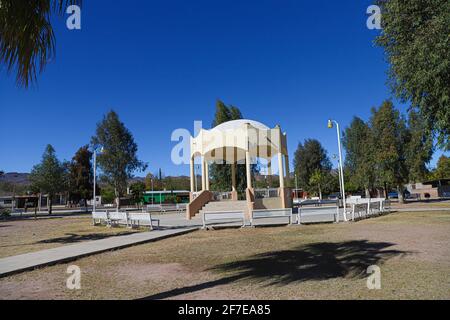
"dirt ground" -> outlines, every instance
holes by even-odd
[[[241,299],[450,299],[450,211],[433,212],[403,212],[351,223],[266,228],[228,229],[212,231],[200,231],[177,237],[84,258],[71,263],[53,266],[7,277],[0,279],[0,299]],[[81,268],[81,290],[70,290],[66,288],[67,267],[75,264]],[[367,288],[367,268],[372,265],[380,266],[381,273],[381,290],[371,290]]]
[[[41,217],[36,220],[32,219],[20,220],[6,220],[0,221],[0,258],[41,250],[84,241],[95,240],[115,235],[124,235],[135,231],[131,231],[125,228],[109,228],[102,226],[92,226],[90,217]]]

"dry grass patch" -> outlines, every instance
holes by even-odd
[[[57,217],[53,218],[43,218],[22,220],[0,221],[0,258],[41,250],[84,241],[94,240],[116,235],[124,235],[136,232],[136,230],[129,230],[125,228],[110,228],[103,226],[92,226],[90,217],[66,217],[62,218]]]
[[[73,263],[82,269],[82,290],[70,291],[65,286],[67,264],[49,267],[0,279],[0,289],[3,298],[124,299],[146,298],[151,299],[391,299],[450,299],[450,254],[448,244],[450,240],[450,212],[395,213],[394,214],[355,223],[248,229],[229,229],[214,231],[200,231],[169,239],[84,258]],[[382,274],[382,290],[368,290],[366,286],[366,268],[373,264],[380,265]]]

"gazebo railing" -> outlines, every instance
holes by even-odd
[[[232,200],[232,192],[224,192],[214,191],[212,194],[212,199],[213,201],[217,201]]]
[[[279,190],[276,188],[267,188],[265,189],[256,189],[254,190],[255,194],[255,198],[259,199],[266,198],[275,198],[279,197]]]

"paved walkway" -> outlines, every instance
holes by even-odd
[[[175,236],[190,232],[199,229],[196,227],[186,227],[182,228],[161,230],[156,230],[148,232],[135,233],[130,235],[122,236],[117,236],[104,239],[91,241],[70,245],[19,255],[0,259],[0,277],[40,267],[73,260],[86,256],[103,252],[122,248]]]

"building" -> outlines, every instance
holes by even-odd
[[[450,198],[450,179],[439,179],[435,180],[425,181],[421,183],[409,184],[407,187],[407,189],[411,194],[414,198],[414,195],[420,199],[431,199],[446,198]]]

